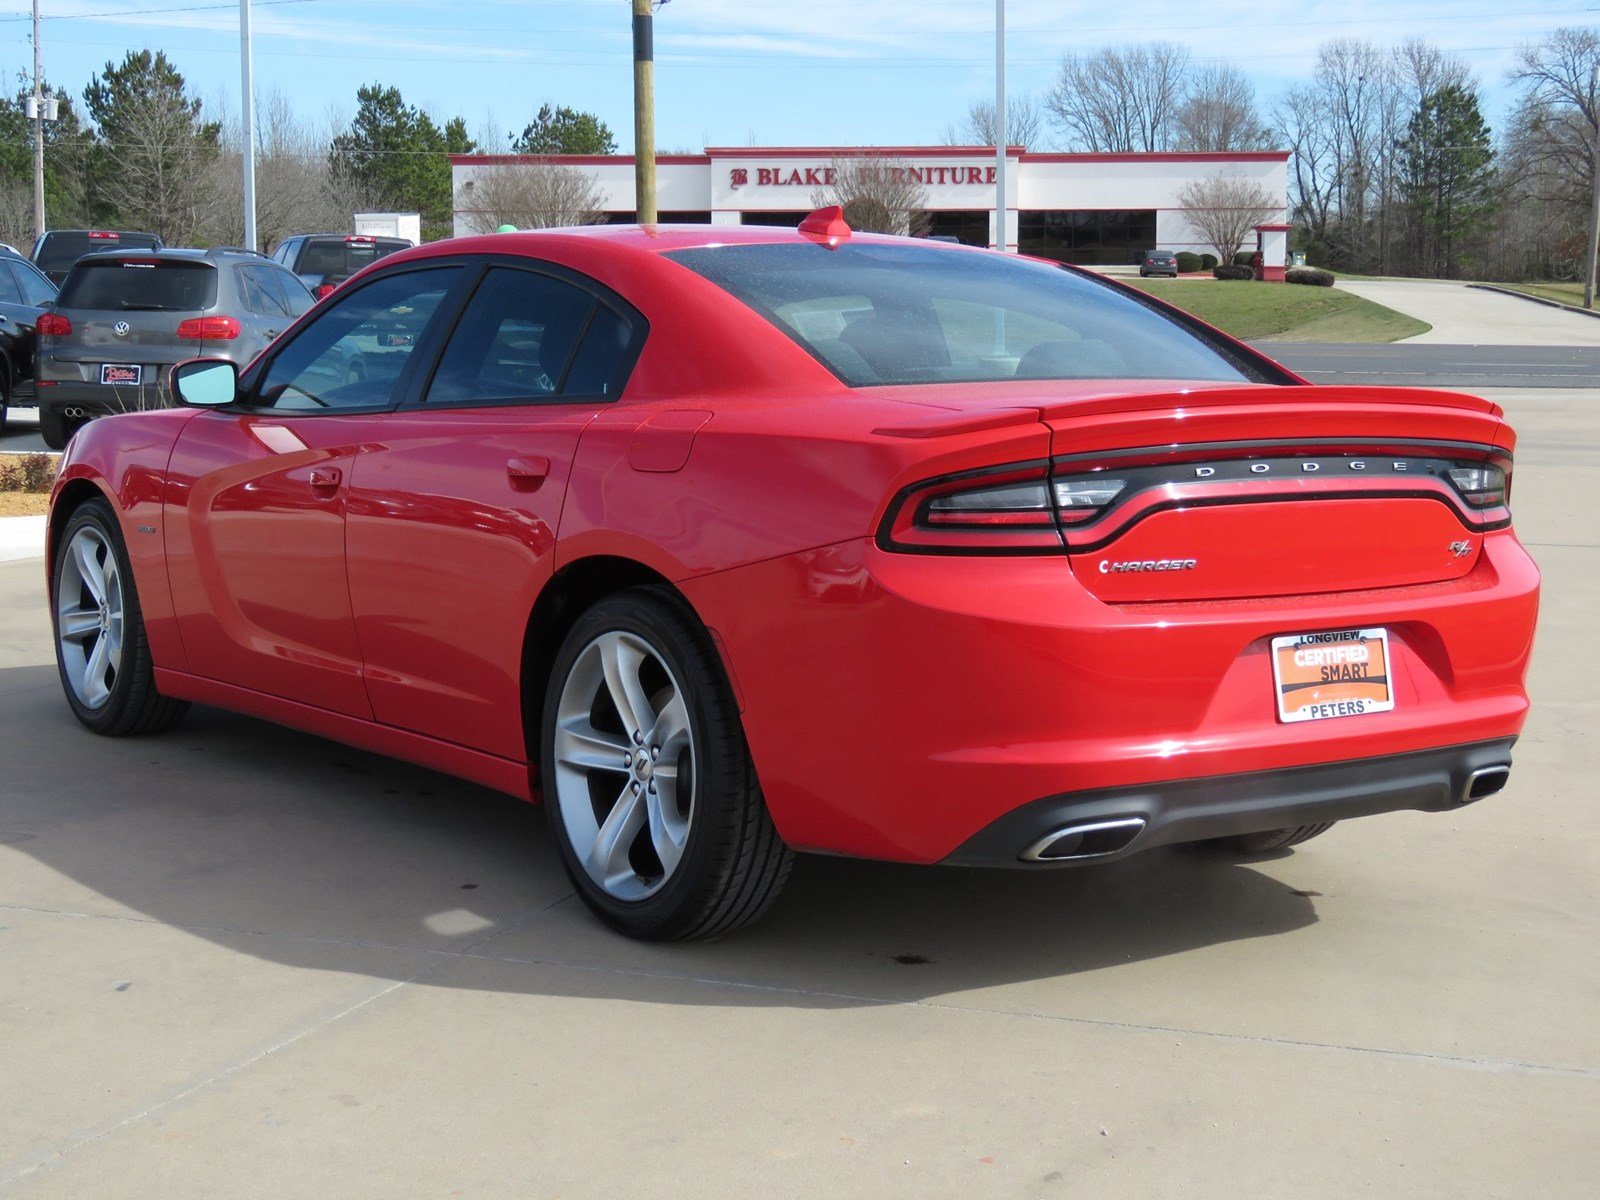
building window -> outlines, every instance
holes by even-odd
[[[811,214],[810,210],[800,211],[746,211],[741,214],[741,224],[748,226],[782,227],[795,228]]]
[[[1155,247],[1157,213],[1153,210],[1048,210],[1019,212],[1019,247],[1022,252],[1078,264],[1103,265],[1136,263],[1144,250]]]
[[[986,247],[991,244],[991,215],[989,209],[972,210],[929,211],[922,214],[922,221],[925,228],[924,236],[955,240],[965,245]]]

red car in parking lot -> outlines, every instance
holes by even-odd
[[[387,256],[302,319],[247,369],[200,359],[175,372],[182,408],[95,421],[72,441],[52,502],[50,585],[63,687],[80,721],[106,735],[156,731],[194,701],[232,708],[545,801],[564,863],[584,901],[615,928],[650,938],[720,935],[764,911],[798,851],[1027,869],[1122,857],[1159,844],[1213,839],[1245,853],[1281,849],[1344,819],[1400,809],[1447,811],[1499,790],[1523,719],[1539,575],[1510,527],[1513,436],[1496,405],[1463,394],[1367,387],[1316,387],[1174,309],[1095,276],[980,250],[853,233],[830,211],[794,229],[609,227],[454,239]]]

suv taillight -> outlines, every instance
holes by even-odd
[[[72,334],[72,326],[70,320],[59,314],[51,312],[46,312],[39,317],[35,324],[36,334],[44,336],[66,336]]]
[[[315,298],[318,300],[325,298],[336,290],[337,285],[328,283],[323,283],[318,285],[315,291]]]
[[[178,338],[188,340],[232,340],[240,337],[241,329],[239,321],[231,316],[209,316],[186,319],[178,325],[176,332]]]

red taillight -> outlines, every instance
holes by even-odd
[[[1065,548],[1061,528],[1086,522],[1102,514],[1126,487],[1126,481],[1099,473],[1051,478],[1049,465],[1041,462],[932,480],[903,491],[881,526],[878,540],[883,549],[927,553],[1018,554],[1059,552]]]
[[[325,298],[336,290],[337,285],[326,283],[318,285],[315,292],[315,296],[318,301]]]
[[[241,328],[239,321],[231,316],[209,316],[186,319],[177,326],[176,335],[179,339],[206,340],[231,340],[240,336]]]
[[[348,243],[375,244],[376,238],[370,235],[347,235],[344,240]]]
[[[91,231],[87,235],[90,240],[120,240],[120,234],[113,232]]]
[[[36,322],[35,326],[37,334],[44,336],[64,336],[72,334],[72,326],[70,320],[56,313],[47,312],[41,315]]]
[[[1047,464],[1038,463],[938,479],[908,489],[900,495],[881,526],[878,543],[887,549],[929,553],[1050,553],[1064,549],[1051,498]]]

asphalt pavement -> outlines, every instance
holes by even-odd
[[[767,920],[723,943],[642,947],[604,931],[573,899],[538,811],[474,786],[228,713],[201,709],[164,737],[107,741],[80,730],[59,694],[37,560],[0,565],[0,1195],[36,1198],[539,1197],[1004,1197],[1585,1198],[1600,1175],[1600,843],[1593,818],[1600,663],[1588,599],[1600,588],[1600,539],[1585,492],[1600,445],[1600,393],[1549,388],[1496,394],[1522,433],[1514,495],[1519,526],[1546,575],[1545,605],[1530,683],[1536,706],[1506,792],[1450,815],[1397,814],[1344,824],[1289,854],[1247,865],[1172,847],[1099,868],[1045,874],[917,869],[805,857]]]
[[[1328,384],[1378,384],[1451,388],[1475,392],[1487,388],[1600,388],[1600,346],[1535,346],[1461,345],[1423,343],[1414,339],[1392,344],[1301,343],[1269,341],[1252,343],[1257,349],[1314,382]],[[1536,311],[1553,311],[1530,303],[1525,306]],[[1593,322],[1600,331],[1600,318]]]

